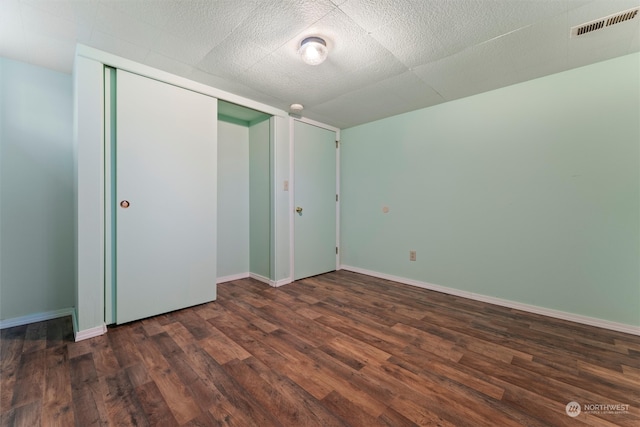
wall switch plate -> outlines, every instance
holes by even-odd
[[[410,251],[410,258],[409,256],[410,261],[416,261],[416,252],[417,251],[414,250]]]

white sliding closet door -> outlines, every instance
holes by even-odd
[[[216,295],[217,99],[130,73],[117,70],[116,167],[116,323],[123,323],[214,300]]]

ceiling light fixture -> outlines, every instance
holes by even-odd
[[[304,62],[310,65],[319,65],[327,58],[328,52],[325,40],[319,37],[307,37],[302,41],[298,51]]]

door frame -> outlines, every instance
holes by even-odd
[[[289,250],[290,260],[289,265],[290,269],[289,273],[290,281],[294,281],[295,273],[295,215],[294,211],[295,201],[295,138],[294,123],[297,121],[331,131],[335,132],[337,145],[336,150],[336,194],[338,198],[335,209],[336,221],[336,246],[338,249],[336,256],[335,263],[336,270],[340,270],[340,205],[341,201],[340,192],[340,151],[341,147],[340,140],[340,129],[314,120],[302,117],[290,117],[289,122],[289,135],[290,139],[289,144],[289,183],[288,187],[289,195]]]

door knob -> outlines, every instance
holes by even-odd
[[[302,207],[297,207],[296,210],[297,213],[300,214],[302,213],[303,209]]]
[[[127,200],[122,200],[124,201],[121,201],[120,205],[121,207],[126,209],[127,208],[131,205],[130,204]]]

